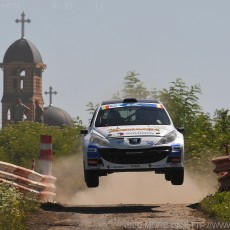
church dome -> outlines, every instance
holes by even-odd
[[[44,108],[44,123],[50,126],[70,126],[70,127],[74,125],[73,120],[69,114],[63,110],[57,107],[51,106],[49,106]]]
[[[4,56],[3,63],[9,63],[17,61],[28,63],[42,63],[42,58],[40,53],[33,43],[28,40],[24,38],[21,38],[13,43],[7,50]]]

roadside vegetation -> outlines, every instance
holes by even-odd
[[[140,75],[135,72],[128,72],[124,78],[123,87],[120,91],[115,92],[111,97],[113,99],[128,97],[147,98],[156,98],[163,102],[169,112],[176,127],[184,127],[185,131],[185,166],[188,171],[197,176],[204,175],[208,177],[216,177],[212,170],[213,166],[210,160],[217,156],[225,155],[225,147],[230,141],[230,118],[229,109],[225,108],[217,108],[213,116],[207,113],[204,113],[199,103],[199,97],[202,92],[199,85],[187,86],[185,82],[179,78],[174,81],[169,83],[169,87],[161,89],[148,89],[140,79]],[[50,127],[42,124],[31,122],[22,122],[10,125],[0,131],[0,160],[19,165],[27,168],[31,168],[31,163],[33,159],[37,160],[39,156],[40,140],[40,135],[52,135],[53,158],[65,157],[72,154],[76,154],[78,149],[81,147],[80,140],[80,129],[82,129],[82,122],[78,116],[74,127]],[[32,199],[27,199],[21,194],[11,188],[7,188],[0,186],[0,219],[3,229],[7,229],[4,221],[9,221],[12,225],[10,229],[19,229],[19,222],[23,223],[24,217],[29,212],[26,210],[37,210],[36,203],[31,203]],[[230,213],[226,209],[230,210],[229,196],[229,192],[225,192],[221,193],[217,193],[205,198],[201,203],[201,209],[222,220],[230,220]],[[94,112],[95,106],[91,101],[87,105],[87,110],[90,115]],[[223,212],[225,216],[222,218],[220,214]],[[10,213],[7,208],[12,209]],[[11,220],[15,217],[15,221]]]
[[[225,191],[223,192],[218,192],[215,194],[208,196],[202,200],[201,204],[200,202],[200,207],[202,211],[206,213],[209,217],[217,219],[218,221],[229,222],[230,220],[230,193],[229,191]]]
[[[18,165],[27,168],[31,168],[33,158],[38,161],[40,148],[40,135],[51,135],[52,137],[53,159],[78,153],[76,152],[80,146],[80,132],[81,126],[78,118],[78,123],[73,127],[51,127],[43,124],[32,122],[20,122],[15,124],[9,125],[0,131],[0,161],[3,161]],[[27,229],[26,224],[26,218],[29,214],[34,213],[39,210],[40,204],[33,196],[32,194],[26,195],[20,192],[16,189],[0,181],[0,230],[10,230],[14,229],[21,230]]]
[[[11,230],[13,229],[22,230],[26,229],[26,217],[32,212],[36,213],[35,212],[39,210],[40,204],[33,196],[32,194],[26,196],[14,188],[6,184],[1,184],[0,191],[0,229],[3,230]]]
[[[62,156],[70,155],[77,152],[76,151],[80,146],[80,133],[81,125],[77,125],[74,127],[68,127],[48,126],[44,124],[33,122],[20,122],[9,125],[0,131],[0,160],[19,165],[23,167],[30,168],[33,159],[37,160],[39,158],[40,146],[40,135],[48,135],[52,136],[52,149],[53,157],[56,158]]]

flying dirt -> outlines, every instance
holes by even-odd
[[[162,204],[169,203],[173,204],[194,203],[199,202],[204,197],[216,190],[216,179],[214,174],[213,177],[213,181],[208,180],[204,177],[194,178],[187,172],[185,174],[185,181],[183,185],[179,186],[174,186],[169,182],[164,180],[164,175],[158,174],[151,172],[138,172],[116,173],[100,178],[100,186],[97,188],[87,188],[84,181],[81,154],[65,159],[63,159],[55,163],[54,170],[55,175],[58,179],[57,186],[57,201],[64,204],[83,205],[117,204]]]

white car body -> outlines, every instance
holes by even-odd
[[[183,161],[184,159],[184,141],[183,134],[176,129],[168,113],[160,101],[156,100],[143,100],[131,98],[120,100],[103,102],[96,110],[89,126],[87,130],[82,131],[83,160],[86,184],[90,187],[97,187],[99,184],[99,177],[115,172],[138,171],[153,171],[165,174],[165,178],[174,184],[179,185],[183,183],[184,171]],[[117,118],[111,118],[110,113],[117,116]],[[153,121],[152,115],[159,120]],[[159,119],[155,117],[157,113]]]

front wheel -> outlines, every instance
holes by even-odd
[[[171,174],[167,172],[166,174],[165,172],[165,180],[170,181],[171,181]]]
[[[99,176],[97,171],[88,170],[84,170],[85,180],[86,183],[88,188],[98,187],[99,185]]]
[[[184,181],[184,168],[176,168],[178,169],[174,169],[171,173],[171,179],[170,177],[171,181],[171,184],[174,185],[182,185]]]

